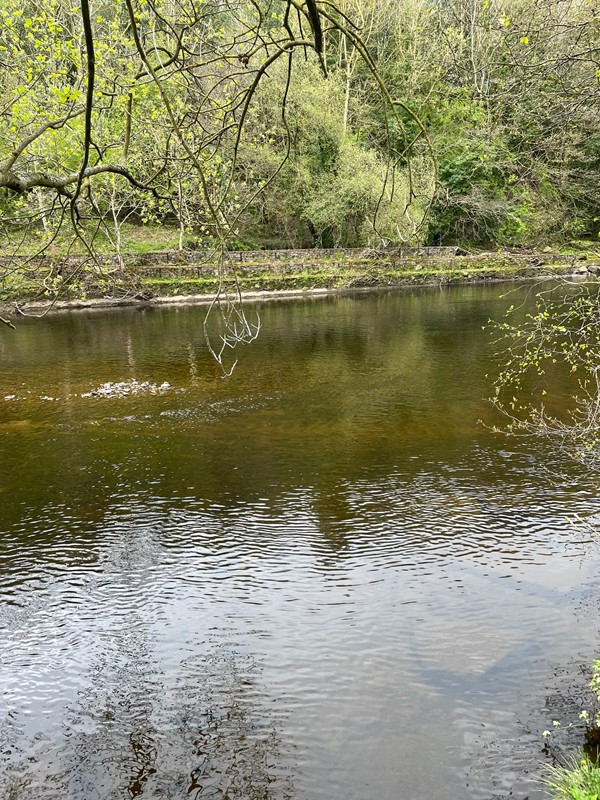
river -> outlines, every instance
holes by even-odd
[[[0,331],[0,795],[7,800],[111,800],[119,798],[237,798],[248,800],[487,800],[498,797],[539,798],[544,729],[553,726],[547,696],[596,654],[599,552],[586,528],[571,521],[598,511],[595,493],[578,479],[560,480],[549,443],[495,434],[489,373],[497,369],[486,323],[510,304],[499,285],[378,293],[269,303],[258,307],[263,327],[257,342],[235,351],[240,363],[226,380],[206,350],[199,306],[65,313],[20,321],[16,331]],[[104,396],[107,382],[123,384],[121,397]],[[567,395],[566,385],[556,384],[557,399]]]

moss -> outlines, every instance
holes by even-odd
[[[374,287],[439,285],[524,278],[563,273],[572,269],[572,258],[565,257],[564,263],[543,264],[543,258],[501,253],[463,258],[433,257],[395,262],[391,259],[349,259],[345,261],[330,261],[323,259],[302,266],[278,260],[269,264],[264,261],[257,265],[244,264],[219,278],[211,264],[152,263],[129,266],[123,271],[113,270],[101,276],[94,270],[81,274],[71,284],[55,279],[60,299],[105,298],[109,295],[128,295],[132,297],[142,293],[157,296],[212,294],[221,286],[228,290],[239,289],[246,292],[287,290],[306,291],[317,289],[335,290]],[[0,283],[0,301],[42,299],[39,291],[40,281],[13,274]]]

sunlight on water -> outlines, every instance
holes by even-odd
[[[494,370],[490,343],[481,326],[507,306],[496,286],[414,294],[366,295],[264,306],[262,336],[241,358],[232,378],[224,381],[203,347],[201,308],[61,315],[21,323],[17,332],[2,334],[0,548],[0,794],[10,800],[104,800],[133,797],[322,800],[488,800],[494,797],[538,797],[545,695],[556,671],[592,659],[598,624],[586,610],[594,602],[598,555],[587,532],[566,518],[596,512],[594,492],[574,478],[560,483],[548,444],[493,435],[487,373]]]

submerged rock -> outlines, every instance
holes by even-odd
[[[81,395],[82,398],[96,397],[113,398],[119,398],[132,395],[147,394],[161,394],[173,388],[167,381],[159,385],[148,381],[140,382],[134,379],[130,381],[114,383],[109,382],[105,383],[99,387]]]

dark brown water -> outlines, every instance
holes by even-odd
[[[224,381],[204,348],[201,309],[187,308],[63,315],[22,322],[16,332],[0,332],[0,796],[9,800],[112,800],[118,798],[239,798],[249,800],[454,800],[542,796],[534,779],[543,758],[540,732],[552,723],[543,703],[556,674],[592,659],[598,640],[598,553],[587,532],[568,520],[597,511],[595,493],[583,483],[553,481],[556,465],[549,444],[494,435],[477,421],[495,422],[488,404],[493,349],[481,326],[507,306],[499,287],[473,287],[408,295],[367,295],[263,306],[261,338],[242,352],[234,376]],[[171,387],[119,397],[85,396],[103,384],[135,381]],[[566,396],[568,387],[557,384],[556,398]]]

